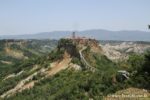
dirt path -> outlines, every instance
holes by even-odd
[[[85,59],[82,53],[82,51],[86,49],[88,47],[83,47],[79,52],[81,60],[83,61],[87,68],[88,69],[92,70],[90,71],[95,71],[95,68],[90,65]]]

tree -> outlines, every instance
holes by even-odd
[[[150,74],[150,50],[145,56],[145,62],[143,66],[142,67],[142,71],[144,72],[148,72],[149,76]]]

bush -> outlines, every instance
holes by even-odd
[[[75,57],[73,57],[71,62],[75,64],[81,65],[81,62],[79,58]]]

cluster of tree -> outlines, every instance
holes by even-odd
[[[74,57],[78,57],[79,59],[79,54],[76,43],[74,42],[72,41],[74,40],[68,39],[62,39],[58,42],[58,46],[57,47],[59,51],[64,50],[70,54],[70,56]]]
[[[75,72],[71,70],[65,70],[53,76],[40,81],[32,89],[26,90],[21,93],[18,93],[14,96],[10,98],[6,98],[9,100],[23,99],[27,100],[34,99],[40,100],[38,99],[59,100],[60,100],[61,97],[62,100],[71,99],[71,100],[78,99],[87,99],[92,98],[95,100],[99,100],[101,99],[108,94],[116,92],[118,90],[126,88],[132,86],[141,88],[145,88],[149,89],[150,77],[149,79],[150,73],[149,67],[150,63],[150,52],[143,56],[141,55],[131,55],[128,61],[123,63],[128,63],[126,70],[130,72],[130,78],[126,80],[121,81],[117,81],[116,76],[118,75],[117,71],[121,69],[119,65],[115,63],[112,62],[104,56],[90,53],[86,54],[84,51],[84,55],[86,55],[86,60],[88,60],[97,70],[93,72],[86,70]],[[77,63],[79,62],[78,58],[74,58],[73,62]]]
[[[14,64],[8,67],[6,67],[6,66],[2,68],[2,66],[0,72],[1,72],[0,75],[0,94],[2,94],[15,86],[16,86],[17,83],[21,80],[34,73],[34,71],[30,71],[35,65],[39,65],[41,67],[47,67],[49,63],[50,62],[45,62],[43,59],[46,59],[44,56],[42,60],[42,58],[39,57],[39,58],[30,59],[18,62],[17,62]],[[13,74],[14,75],[15,75],[20,72],[23,71],[24,71],[21,75],[9,78],[5,80],[4,79],[8,76]]]
[[[88,71],[80,72],[73,72],[69,70],[70,71],[65,70],[67,71],[63,71],[55,76],[50,78],[45,79],[36,84],[35,87],[29,90],[26,90],[21,93],[19,93],[12,97],[7,99],[15,100],[18,99],[18,100],[22,98],[22,99],[27,100],[33,99],[37,100],[41,99],[47,100],[45,99],[52,100],[60,100],[60,98],[63,100],[70,99],[68,100],[83,99],[93,98],[98,100],[102,98],[106,94],[114,92],[116,89],[116,87],[112,84],[111,79],[111,77],[107,75],[107,76],[103,73],[99,73],[97,72],[93,74],[93,73]]]
[[[129,61],[128,61],[131,66],[130,66],[129,70],[131,74],[131,78],[129,82],[129,84],[130,82],[132,86],[140,88],[150,89],[149,83],[150,85],[150,52],[147,52],[144,56],[142,55],[132,55],[129,59]]]
[[[83,53],[84,56],[86,60],[90,63],[92,67],[95,67],[95,72],[88,70],[77,71],[71,70],[66,69],[55,75],[42,80],[35,84],[33,88],[26,90],[20,93],[15,94],[14,96],[7,98],[4,99],[9,100],[21,100],[19,99],[28,100],[32,100],[30,99],[39,100],[65,100],[69,99],[70,100],[87,99],[92,98],[95,100],[100,100],[105,96],[118,90],[133,86],[135,87],[142,88],[150,89],[150,52],[149,52],[144,55],[132,54],[127,61],[123,61],[119,63],[115,63],[111,61],[105,56],[101,54],[97,54],[92,52],[90,52],[90,47],[88,47]],[[79,65],[82,65],[82,63],[77,52],[76,51],[77,49],[74,43],[70,40],[63,39],[58,42],[58,49],[50,53],[49,56],[44,56],[24,61],[22,63],[18,63],[15,68],[10,71],[6,72],[8,73],[6,74],[14,72],[17,73],[22,70],[30,70],[35,64],[37,64],[43,67],[45,67],[49,66],[50,62],[52,62],[56,60],[62,59],[65,50],[69,50],[67,52],[71,53],[71,51],[75,52],[75,54],[73,54],[72,62]],[[8,80],[3,82],[0,82],[0,94],[15,86],[18,81],[29,75],[33,73],[34,72],[30,73],[27,71],[27,72],[15,78],[12,78],[12,80]],[[118,75],[118,70],[127,70],[130,74],[129,79],[124,80],[120,81],[116,78],[119,74]],[[33,77],[33,80],[37,80],[42,76],[40,75]],[[67,48],[71,46],[74,50]]]
[[[32,65],[37,64],[39,64],[46,67],[49,65],[49,61],[47,61],[45,62],[46,57],[42,57],[45,55],[49,54],[49,52],[53,49],[51,48],[55,48],[57,44],[57,40],[0,40],[0,80],[6,75],[10,74],[15,72],[16,73],[23,69],[28,67],[29,69]],[[24,56],[28,58],[28,60],[22,59],[18,59],[12,56],[6,54],[5,50],[7,42],[9,45],[8,47],[16,52],[22,52]],[[11,62],[10,63],[9,65],[7,62]],[[43,50],[42,48],[43,48],[47,48]],[[6,62],[4,64],[3,61]],[[46,47],[45,46],[46,44]],[[46,50],[48,51],[45,51]]]
[[[98,100],[103,98],[103,96],[108,95],[106,94],[112,93],[122,88],[122,83],[118,84],[114,84],[113,80],[112,80],[117,70],[117,68],[115,68],[115,64],[107,59],[105,56],[101,56],[94,54],[90,55],[94,57],[92,58],[95,59],[95,64],[97,65],[92,65],[98,69],[94,72],[87,70],[86,70],[75,72],[72,70],[65,70],[59,73],[54,76],[42,80],[35,85],[32,89],[26,90],[21,93],[17,93],[15,96],[5,99],[17,100],[22,99],[26,100],[35,99],[40,100],[38,99],[44,100],[42,99],[55,100],[60,100],[60,97],[62,100],[71,99],[86,99],[91,98],[96,99]],[[81,63],[78,58],[74,58],[73,62],[76,63]],[[34,78],[37,79],[37,77]]]

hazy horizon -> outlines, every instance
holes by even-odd
[[[33,34],[41,32],[63,31],[81,30],[100,29],[101,29],[113,31],[128,30],[132,30],[149,31],[147,25],[150,24],[150,19],[149,21],[150,15],[149,11],[150,7],[150,1],[148,0],[114,0],[113,1],[107,0],[61,0],[63,1],[57,0],[28,0],[22,1],[18,0],[8,1],[4,0],[6,1],[0,1],[0,13],[1,11],[0,18],[0,35],[16,35],[29,34]]]
[[[66,31],[72,32],[75,30],[54,30],[50,31],[45,31],[41,32],[43,31],[34,33],[20,34],[0,34],[0,36],[9,36],[22,35],[35,35],[43,33],[47,33],[60,32],[66,32],[64,31],[68,32]],[[129,31],[135,31],[142,32],[146,32],[150,33],[150,31],[148,30],[145,31],[141,30],[116,30],[102,29],[84,29],[82,30],[76,30],[76,32],[88,31],[95,30],[102,30],[107,31],[116,32]],[[71,33],[70,32],[70,34],[71,34]]]

